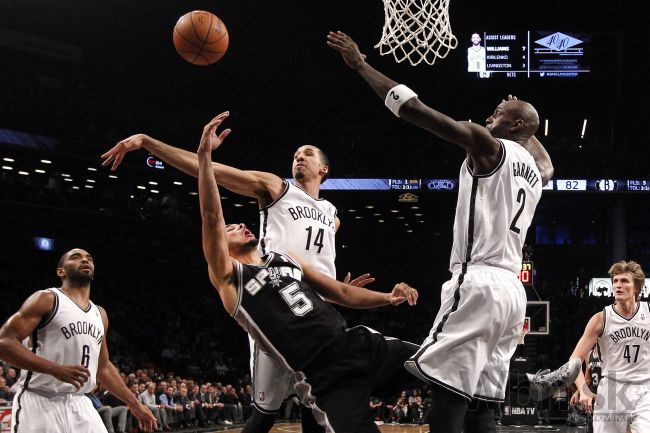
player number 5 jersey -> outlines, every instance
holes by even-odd
[[[450,261],[450,271],[453,272],[465,262],[501,267],[518,273],[521,267],[524,241],[542,192],[542,181],[540,173],[532,156],[526,149],[517,143],[507,140],[499,140],[502,144],[502,158],[492,173],[481,175],[474,175],[468,158],[461,167],[459,179],[459,189],[454,227],[454,239]]]
[[[262,256],[273,250],[280,250],[300,255],[308,260],[309,264],[317,270],[332,278],[337,278],[334,263],[336,254],[335,245],[335,232],[336,208],[327,200],[314,198],[298,186],[286,181],[285,189],[275,201],[260,210],[260,242],[258,248]]]

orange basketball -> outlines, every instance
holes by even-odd
[[[181,57],[190,63],[197,65],[209,65],[215,63],[223,57],[228,47],[229,39],[228,32],[224,23],[216,16],[209,12],[197,10],[187,13],[178,20],[174,28],[173,35],[174,46]]]

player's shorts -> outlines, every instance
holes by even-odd
[[[413,382],[413,378],[403,367],[404,362],[415,353],[419,346],[396,339],[387,337],[369,328],[359,326],[347,330],[342,340],[327,356],[311,365],[305,372],[296,373],[296,381],[295,388],[302,403],[311,408],[316,421],[325,428],[326,433],[362,433],[379,431],[368,411],[370,396],[385,393],[395,394],[401,389],[405,389]]]
[[[455,272],[450,280],[443,285],[441,295],[441,306],[429,335],[418,351],[405,365],[406,369],[418,377],[436,384],[469,400],[474,398],[491,402],[500,402],[504,400],[510,360],[516,348],[522,329],[525,316],[526,300],[525,290],[515,274],[504,269],[482,265],[468,265],[466,272]]]
[[[285,400],[296,394],[294,387],[295,382],[294,373],[286,368],[260,349],[253,339],[249,337],[251,355],[250,364],[254,398],[253,405],[261,412],[267,414],[274,414],[278,412],[284,400]]]
[[[97,411],[93,406],[89,398],[84,395],[68,394],[47,397],[28,390],[20,389],[13,399],[11,433],[22,433],[107,433],[106,428]]]
[[[623,383],[604,377],[599,381],[597,397],[593,407],[593,433],[625,433],[628,425],[632,433],[650,432],[650,384],[639,384]]]

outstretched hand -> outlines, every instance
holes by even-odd
[[[366,273],[358,277],[351,281],[351,274],[349,271],[344,278],[342,283],[353,285],[351,286],[363,287],[367,284],[369,284],[375,281],[375,278],[371,277],[369,273]]]
[[[417,302],[418,296],[417,290],[411,287],[405,283],[399,283],[395,285],[393,290],[390,295],[390,301],[391,305],[395,306],[407,301],[410,306],[414,306]]]
[[[330,31],[327,36],[327,45],[337,51],[342,55],[343,59],[348,66],[353,69],[356,70],[365,62],[366,56],[360,52],[357,44],[346,34],[340,31],[332,32]]]
[[[197,153],[209,153],[218,148],[230,133],[232,129],[224,129],[218,136],[216,130],[229,115],[230,112],[226,111],[213,118],[204,128]]]
[[[138,421],[140,429],[145,432],[155,432],[158,428],[157,421],[155,417],[149,408],[145,406],[141,403],[136,404],[138,405],[129,406],[129,409]]]
[[[149,138],[146,134],[136,134],[120,141],[112,148],[101,156],[104,161],[102,162],[102,166],[108,166],[112,161],[111,171],[115,171],[121,163],[126,153],[142,148],[145,140]]]

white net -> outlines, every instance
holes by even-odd
[[[408,59],[411,65],[415,66],[423,61],[432,66],[438,58],[445,58],[449,51],[457,47],[457,40],[452,31],[449,18],[449,0],[384,0],[385,20],[381,41],[374,47],[379,49],[381,55],[392,54],[398,63]]]

